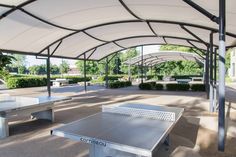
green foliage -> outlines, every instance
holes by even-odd
[[[190,85],[188,84],[166,84],[166,89],[172,91],[188,91],[190,87]]]
[[[99,67],[98,62],[94,61],[86,61],[86,73],[89,74],[99,74]],[[80,60],[75,63],[78,70],[83,74],[84,72],[84,61]]]
[[[16,88],[36,87],[42,86],[46,86],[47,82],[46,80],[47,80],[45,76],[39,76],[17,75],[11,75],[6,79],[7,85],[7,87],[11,89]],[[65,79],[69,79],[69,83],[72,84],[74,84],[78,82],[83,82],[85,80],[84,77],[78,76],[64,76]],[[59,76],[55,76],[57,75],[53,76],[52,75],[51,79],[62,78]],[[86,80],[86,81],[90,81],[91,79],[91,77],[87,77]]]
[[[13,56],[7,55],[5,55],[0,52],[0,71],[4,70],[4,69],[7,65],[12,64],[13,61],[16,60]]]
[[[9,89],[18,88],[33,87],[46,86],[46,78],[42,77],[17,77],[13,78],[15,77],[11,77],[9,78],[8,78],[7,82],[7,86]]]
[[[125,87],[132,86],[132,82],[128,81],[117,81],[115,82],[111,82],[108,84],[109,88],[121,88]]]
[[[165,51],[172,50],[186,52],[191,52],[192,50],[192,48],[188,47],[181,46],[171,45],[163,45],[160,47],[160,51]]]
[[[108,80],[110,81],[114,81],[119,80],[117,79],[124,77],[121,75],[108,75]],[[100,76],[99,75],[98,80],[102,82],[102,81],[106,81],[106,76]]]
[[[157,74],[166,76],[175,75],[202,75],[203,73],[203,66],[197,63],[198,62],[188,61],[168,61],[170,62],[166,62],[156,65],[154,68]],[[193,53],[193,49],[188,47],[177,46],[171,45],[162,45],[160,48],[160,50],[164,51],[165,50],[169,50],[186,52]],[[201,55],[203,53],[199,51],[198,51]]]
[[[42,65],[34,65],[29,67],[28,69],[30,74],[33,75],[45,75],[47,72],[47,68],[45,64],[40,64]],[[59,67],[56,65],[50,65],[50,68],[51,74],[59,74]]]
[[[157,82],[146,82],[150,84],[152,89],[155,89],[156,83]]]
[[[163,84],[156,84],[155,87],[156,90],[163,90],[164,88]]]
[[[68,72],[70,68],[68,62],[67,62],[64,60],[62,60],[61,64],[59,66],[59,70],[61,74],[63,74],[68,73]]]
[[[139,85],[139,89],[144,90],[151,90],[152,89],[152,85],[149,83],[140,83]]]
[[[18,67],[27,65],[26,64],[26,55],[16,54],[13,55],[13,56],[15,59],[11,66],[14,67]]]
[[[191,90],[194,91],[205,91],[205,85],[203,84],[192,84],[191,86]]]
[[[25,66],[19,66],[18,69],[18,74],[24,74],[26,71],[27,70]]]

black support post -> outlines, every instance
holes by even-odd
[[[225,0],[219,0],[219,105],[218,124],[218,150],[223,151],[224,151],[225,147],[225,25],[226,21],[225,16]]]
[[[109,65],[108,56],[106,59],[105,72],[105,87],[108,88],[108,63]]]
[[[86,53],[84,53],[84,90],[86,93],[87,89],[87,81],[86,78],[87,80],[86,75]]]
[[[207,99],[209,99],[209,46],[207,46],[206,58],[205,62],[206,60],[205,65],[205,85],[206,89]]]
[[[143,64],[143,46],[141,46],[141,83],[143,83],[143,71],[144,73]]]
[[[210,35],[210,66],[209,71],[210,69],[210,76],[209,74],[210,78],[210,89],[209,93],[210,101],[210,109],[209,107],[210,112],[213,112],[214,110],[214,105],[213,100],[214,96],[212,95],[214,95],[213,88],[213,52],[214,54],[213,49],[213,32],[211,32]]]
[[[47,52],[48,50],[48,56],[46,60],[47,70],[47,85],[48,97],[51,97],[51,85],[50,70],[50,50],[48,47]]]

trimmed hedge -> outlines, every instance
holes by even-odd
[[[167,90],[174,91],[188,91],[190,89],[190,85],[188,84],[166,84],[166,86]]]
[[[7,82],[7,86],[9,89],[20,88],[33,87],[46,86],[47,83],[46,78],[42,77],[15,77],[17,78],[10,77],[12,78],[8,78]]]
[[[156,90],[163,90],[164,88],[163,84],[156,84],[155,87]]]
[[[9,77],[6,82],[7,82],[7,87],[10,89],[18,88],[35,87],[45,86],[47,85],[47,81],[46,77],[35,76],[21,77],[15,77],[11,76],[13,77]],[[76,76],[65,76],[62,78],[69,79],[69,84],[73,84],[79,82],[83,82],[85,80],[84,77]],[[57,76],[52,76],[51,79],[52,79],[61,78]],[[86,81],[90,81],[91,79],[91,77],[87,77],[86,80]]]
[[[149,83],[143,83],[139,84],[139,89],[144,90],[151,90],[152,89],[152,85]]]
[[[176,79],[174,80],[179,79],[191,79],[193,77],[203,77],[200,75],[180,75],[176,76],[172,76],[170,77]]]
[[[205,85],[203,84],[192,84],[191,86],[191,90],[194,91],[205,91]]]
[[[117,81],[115,82],[111,82],[108,84],[109,88],[120,88],[125,87],[132,86],[132,82],[130,81]]]
[[[109,75],[108,78],[108,80],[113,81],[117,81],[118,79],[124,77],[120,75]],[[106,76],[99,76],[97,80],[103,82],[101,81],[106,81]]]

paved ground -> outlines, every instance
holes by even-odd
[[[176,106],[185,108],[185,112],[183,117],[171,133],[171,145],[169,149],[164,146],[159,150],[159,155],[163,157],[171,156],[172,157],[236,157],[236,151],[235,147],[236,143],[236,96],[235,84],[231,84],[227,89],[226,97],[227,101],[226,106],[227,126],[227,137],[225,153],[217,152],[217,114],[210,114],[208,111],[209,105],[208,100],[205,99],[205,93],[199,92],[177,92],[155,91],[141,91],[134,87],[113,90],[109,89],[107,90],[100,86],[90,86],[87,93],[83,93],[83,87],[77,86],[71,86],[60,88],[53,88],[53,95],[61,95],[72,96],[73,100],[63,103],[56,104],[55,121],[54,125],[49,123],[50,122],[35,120],[34,121],[27,119],[30,117],[22,117],[22,119],[15,119],[11,122],[10,129],[11,136],[3,140],[0,140],[0,157],[84,157],[88,157],[88,149],[87,145],[66,139],[49,135],[51,129],[78,119],[88,116],[97,112],[101,111],[101,105],[107,105],[129,101],[134,102],[141,102],[156,105]],[[46,92],[45,87],[41,87],[37,88],[32,88],[2,91],[1,89],[0,93],[8,93],[12,95],[36,96]]]

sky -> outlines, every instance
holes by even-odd
[[[28,67],[33,65],[37,65],[46,64],[46,60],[40,59],[36,59],[36,57],[34,56],[29,56],[29,54],[26,58],[26,66]],[[144,46],[143,49],[143,54],[147,54],[151,53],[158,52],[160,47],[159,45],[152,45],[150,46]],[[53,64],[60,65],[60,64],[62,61],[62,59],[54,58],[51,58],[51,63]],[[77,67],[75,65],[76,60],[63,59],[63,60],[67,61],[70,65],[71,68]],[[136,48],[139,50],[141,50],[141,47]]]

